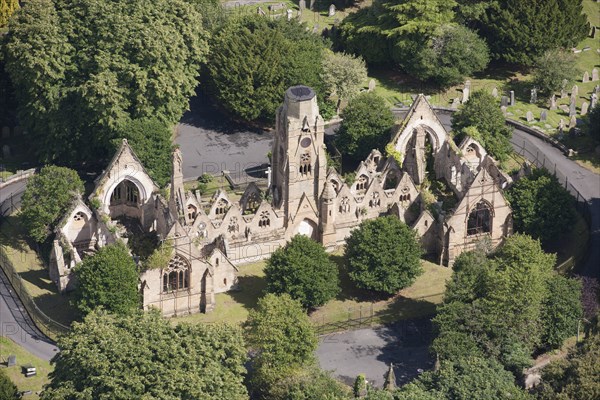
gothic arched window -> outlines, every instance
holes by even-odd
[[[228,232],[232,233],[239,232],[239,226],[237,217],[232,217],[230,220],[228,227]]]
[[[163,292],[166,293],[189,288],[189,275],[190,271],[189,264],[184,258],[176,254],[170,261],[167,269],[163,273],[162,277],[163,285]]]
[[[365,175],[361,175],[357,180],[356,185],[356,190],[360,191],[362,190],[366,190],[368,181],[368,179]]]
[[[265,228],[270,226],[270,215],[268,211],[263,211],[260,216],[259,223],[259,227]]]
[[[487,202],[481,200],[472,210],[469,215],[467,223],[467,235],[469,236],[483,233],[487,233],[491,232],[491,215],[492,213],[490,207]]]
[[[197,211],[196,207],[190,204],[190,205],[187,206],[188,218],[193,221],[196,217],[197,213]]]
[[[220,199],[217,204],[217,206],[215,210],[215,214],[218,215],[223,215],[227,212],[228,208],[228,203],[226,200],[222,199]]]
[[[301,175],[306,175],[311,174],[311,157],[310,153],[306,152],[308,153],[304,153],[301,155],[299,171]]]
[[[343,197],[340,203],[339,209],[340,213],[348,213],[350,210],[349,198],[346,196],[347,197]]]
[[[377,192],[373,192],[372,197],[372,198],[369,203],[369,206],[373,208],[375,207],[379,207],[380,206],[380,202],[379,193]]]

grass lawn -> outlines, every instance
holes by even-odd
[[[33,394],[23,397],[26,399],[39,399],[37,393],[41,391],[44,385],[49,382],[48,375],[53,369],[49,362],[36,357],[28,352],[8,338],[0,337],[0,357],[1,367],[7,375],[17,386],[20,391],[26,391],[31,390]],[[22,374],[21,365],[32,364],[37,370],[37,375],[33,377],[27,378]],[[17,366],[5,368],[7,359],[9,355],[16,355]]]
[[[47,316],[65,325],[69,325],[73,320],[75,312],[69,303],[69,297],[58,293],[56,286],[50,279],[46,268],[25,239],[25,233],[17,215],[13,215],[4,219],[0,226],[0,244],[22,279],[24,287],[34,300],[36,304]]]
[[[400,292],[397,296],[386,299],[375,298],[370,292],[355,289],[344,272],[342,255],[333,254],[332,258],[342,268],[341,275],[342,292],[337,298],[311,313],[311,319],[316,325],[347,320],[349,313],[353,318],[358,317],[363,309],[365,317],[372,309],[376,317],[376,322],[390,322],[396,320],[429,315],[435,312],[435,305],[441,303],[446,281],[451,275],[452,269],[437,266],[427,261],[423,261],[424,272],[412,286]],[[261,297],[266,285],[263,271],[265,261],[240,266],[239,281],[240,291],[216,294],[216,308],[212,313],[204,314],[197,314],[181,317],[171,318],[174,323],[186,322],[195,323],[199,322],[208,323],[222,322],[241,323],[246,320],[249,310],[256,306],[257,300]]]

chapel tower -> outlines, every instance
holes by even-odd
[[[272,175],[271,191],[273,195],[273,203],[276,208],[283,208],[287,222],[294,218],[299,209],[301,200],[305,198],[317,210],[319,197],[323,190],[326,176],[326,159],[324,141],[324,122],[319,113],[316,94],[311,88],[304,86],[293,86],[286,91],[283,105],[277,110],[276,121],[276,132],[272,149]]]

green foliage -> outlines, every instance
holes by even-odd
[[[9,19],[16,10],[20,9],[19,0],[0,0],[0,28],[8,25]]]
[[[543,325],[542,343],[549,348],[558,348],[562,346],[564,340],[576,333],[578,321],[583,317],[583,311],[581,301],[582,286],[579,281],[556,274],[554,274],[550,279],[548,283],[548,293],[543,302],[543,307],[541,317],[541,321]]]
[[[367,383],[364,374],[359,374],[356,378],[354,382],[353,389],[353,393],[355,397],[359,397],[363,395],[366,392],[367,388]]]
[[[435,392],[435,391],[424,388],[418,381],[415,380],[403,386],[394,392],[394,400],[440,400],[439,393]]]
[[[198,182],[207,184],[212,182],[214,180],[213,176],[207,173],[204,173],[198,178]]]
[[[363,160],[370,154],[371,150],[376,149],[382,150],[390,139],[390,130],[396,120],[384,99],[373,93],[363,93],[352,99],[340,115],[343,119],[337,134],[336,144],[341,153],[349,157],[354,160]]]
[[[317,366],[311,366],[300,370],[296,373],[283,377],[270,388],[268,395],[264,396],[263,399],[274,400],[347,400],[349,391],[345,386],[330,376],[330,374],[322,371]]]
[[[598,104],[588,113],[587,120],[587,132],[596,142],[600,142],[600,104]]]
[[[162,242],[158,248],[156,248],[143,265],[145,269],[157,269],[166,268],[173,256],[174,250],[172,240],[167,240]]]
[[[506,239],[502,248],[489,258],[479,252],[463,253],[457,259],[452,278],[448,283],[444,303],[433,320],[439,333],[431,348],[443,359],[451,360],[466,355],[477,357],[492,357],[517,374],[530,363],[531,355],[536,347],[545,345],[544,340],[547,336],[544,320],[562,313],[567,302],[562,295],[555,295],[552,290],[553,267],[555,263],[555,255],[543,253],[539,242],[527,236],[516,234]],[[542,314],[547,304],[548,317]]]
[[[102,248],[97,253],[84,259],[74,270],[78,284],[74,294],[73,302],[78,311],[84,316],[99,307],[118,314],[124,314],[132,312],[140,307],[140,298],[138,290],[138,275],[137,268],[125,245],[119,242]]]
[[[110,399],[119,400],[142,399],[241,399],[247,399],[248,395],[242,382],[245,371],[246,350],[240,328],[224,325],[182,325],[174,326],[157,312],[137,313],[125,316],[110,315],[104,312],[93,312],[87,316],[83,323],[75,323],[71,332],[58,340],[61,351],[54,359],[55,368],[51,376],[52,380],[42,394],[42,400],[76,400]]]
[[[360,288],[391,294],[411,285],[423,271],[420,264],[420,257],[422,252],[416,232],[412,230],[404,223],[394,216],[387,216],[361,222],[359,229],[353,230],[346,242],[346,258],[350,279]]]
[[[512,63],[527,65],[533,65],[537,57],[541,56],[547,50],[559,48],[570,48],[575,46],[586,37],[589,29],[586,16],[583,12],[582,0],[498,0],[488,5],[485,13],[481,14],[473,24],[482,36],[487,40],[493,56]]]
[[[549,97],[555,92],[563,88],[563,80],[570,80],[573,76],[577,74],[576,61],[573,53],[562,49],[553,49],[547,51],[536,59],[533,74],[533,84]]]
[[[545,244],[553,240],[559,239],[571,230],[575,217],[575,210],[572,197],[564,187],[558,182],[557,178],[544,169],[536,169],[531,175],[520,179],[506,192],[506,196],[510,203],[513,211],[514,227],[516,231],[525,233],[539,239]]]
[[[7,66],[18,96],[20,120],[34,137],[32,141],[42,160],[61,160],[72,162],[97,159],[110,151],[115,131],[130,119],[156,118],[168,125],[176,123],[188,105],[188,97],[194,93],[199,68],[207,53],[207,34],[202,26],[200,15],[184,0],[125,1],[82,0],[30,0],[11,21],[9,38],[6,46]]]
[[[282,102],[285,90],[291,86],[301,84],[312,87],[319,95],[319,99],[323,99],[321,87],[322,54],[325,47],[323,41],[317,36],[305,31],[304,26],[296,21],[272,20],[257,16],[246,16],[239,18],[232,18],[216,35],[211,43],[211,53],[207,64],[210,90],[228,111],[245,120],[253,120],[262,119],[271,121],[274,117],[276,109]]]
[[[337,295],[340,291],[337,265],[331,261],[323,246],[304,235],[296,235],[283,247],[276,250],[269,259],[265,268],[265,272],[268,292],[278,294],[287,293],[294,299],[299,301],[306,308],[313,308],[321,306]]]
[[[54,166],[46,166],[41,169],[39,173],[30,178],[22,198],[21,216],[30,236],[37,242],[43,242],[55,228],[60,219],[75,199],[83,193],[84,189],[83,183],[75,171],[67,168]]]
[[[0,399],[5,400],[15,400],[20,398],[18,389],[17,387],[6,374],[3,370],[0,370]]]
[[[406,69],[415,76],[423,81],[432,80],[442,87],[447,87],[461,83],[465,76],[469,76],[486,68],[489,62],[489,51],[486,43],[474,32],[463,26],[452,24],[448,24],[440,27],[425,46],[419,51],[412,64],[407,64]]]
[[[116,129],[117,143],[122,138],[126,139],[153,180],[157,183],[159,187],[164,187],[170,182],[172,166],[172,156],[173,146],[171,140],[172,130],[168,125],[156,118],[143,118],[145,119],[127,120]]]
[[[466,129],[470,127],[474,127],[480,135],[476,138],[485,149],[495,158],[500,161],[505,160],[512,151],[510,140],[512,136],[512,129],[506,123],[503,115],[494,97],[490,94],[482,90],[480,91],[475,91],[467,102],[459,111],[454,114],[452,121],[452,128],[454,132],[456,142],[459,143],[468,134]]]
[[[399,167],[403,167],[402,166],[404,160],[404,156],[401,152],[396,150],[393,143],[388,143],[385,147],[385,153],[387,157],[393,157]]]
[[[337,107],[339,113],[339,107],[343,99],[348,100],[353,98],[359,93],[361,88],[367,77],[367,71],[365,63],[362,58],[343,53],[325,52],[323,59],[323,66],[322,77],[325,89],[331,94],[335,94],[338,98]]]
[[[428,391],[432,391],[437,394],[438,398],[460,400],[483,399],[489,400],[520,399],[532,399],[529,395],[515,384],[514,377],[495,360],[476,357],[462,357],[454,360],[442,362],[440,370],[436,372],[426,372],[418,378],[419,384],[425,387]]]
[[[539,398],[545,400],[563,399],[568,400],[591,400],[600,398],[600,363],[597,362],[600,358],[600,335],[596,332],[586,339],[582,345],[569,352],[567,359],[551,363],[542,370],[542,375],[543,389]]]
[[[317,338],[313,326],[300,303],[286,294],[281,295],[267,294],[258,301],[256,309],[251,310],[245,325],[245,331],[248,344],[256,353],[251,362],[253,372],[250,381],[250,385],[257,394],[263,395],[270,392],[270,388],[284,377],[293,375],[297,370],[314,363],[314,352],[317,346]]]

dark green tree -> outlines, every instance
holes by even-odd
[[[549,97],[562,88],[563,80],[569,80],[577,74],[576,61],[573,53],[562,49],[552,49],[545,52],[535,60],[533,75],[533,84]]]
[[[566,338],[573,336],[576,333],[578,321],[583,317],[583,311],[581,301],[581,294],[582,286],[579,281],[556,274],[553,274],[548,283],[548,293],[542,304],[542,310],[541,319],[543,326],[542,343],[545,347],[552,348],[560,348]]]
[[[199,68],[207,53],[207,35],[201,23],[201,16],[183,0],[130,1],[78,0],[33,0],[27,2],[11,21],[10,32],[6,46],[7,68],[18,96],[20,120],[34,138],[33,143],[43,161],[58,160],[69,162],[96,160],[109,152],[117,128],[128,120],[155,117],[168,124],[176,123],[188,105],[188,97],[194,93]]]
[[[128,120],[117,128],[117,141],[120,142],[120,138],[126,138],[131,146],[149,174],[160,187],[164,187],[170,181],[172,166],[172,155],[173,147],[171,138],[173,129],[163,122],[155,118],[148,119]]]
[[[138,290],[138,282],[139,278],[136,265],[124,244],[116,243],[102,248],[95,254],[86,258],[74,270],[78,284],[74,294],[73,304],[79,311],[84,316],[99,307],[118,314],[130,313],[140,307],[140,298]]]
[[[276,250],[269,259],[265,268],[265,272],[268,292],[278,294],[287,293],[294,299],[299,301],[306,308],[312,308],[320,306],[336,296],[340,291],[337,265],[330,260],[322,245],[303,235],[296,235],[283,247]]]
[[[416,232],[412,230],[404,223],[392,215],[362,222],[358,228],[352,232],[346,242],[346,262],[351,280],[360,288],[389,294],[393,294],[406,287],[410,286],[423,271],[419,261],[422,251]]]
[[[461,83],[465,76],[469,76],[486,68],[490,60],[487,44],[474,32],[463,26],[452,24],[439,27],[427,45],[420,50],[412,64],[408,65],[406,70],[423,81],[432,80],[442,87],[447,87]]]
[[[504,161],[512,151],[510,140],[512,136],[512,129],[506,123],[503,115],[494,97],[490,94],[484,91],[475,91],[462,109],[455,113],[452,120],[452,126],[456,141],[460,142],[466,135],[477,136],[473,138],[478,140],[485,149],[495,158],[500,161]]]
[[[0,0],[0,28],[7,26],[9,19],[15,11],[17,11],[20,7],[18,0]]]
[[[76,171],[67,168],[54,166],[46,166],[41,169],[39,173],[29,178],[26,189],[22,198],[21,215],[24,225],[33,239],[38,242],[43,242],[54,229],[66,210],[70,207],[73,201],[84,192],[84,186]]]
[[[349,391],[346,386],[331,377],[329,373],[322,371],[317,366],[312,366],[303,369],[296,373],[289,376],[284,376],[270,388],[269,393],[264,398],[270,400],[349,400]]]
[[[282,102],[285,90],[291,86],[301,84],[313,87],[318,93],[322,93],[321,86],[322,60],[324,45],[321,39],[304,30],[303,26],[295,21],[276,21],[256,16],[248,16],[232,19],[219,31],[211,42],[211,52],[207,65],[209,77],[209,90],[229,112],[240,118],[247,120],[255,120],[260,119],[272,121],[277,108]]]
[[[219,324],[211,325],[203,324],[174,326],[157,312],[135,313],[125,316],[96,311],[88,315],[82,323],[75,323],[70,333],[60,338],[58,345],[61,350],[52,361],[55,367],[50,376],[51,381],[41,395],[42,400],[83,400],[106,399],[122,400],[139,399],[225,399],[240,400],[249,398],[243,382],[245,372],[246,350],[240,328]]]
[[[587,121],[586,125],[588,134],[597,142],[600,142],[600,105],[598,104],[593,108],[592,108],[587,117]]]
[[[498,0],[490,4],[475,24],[479,32],[487,41],[494,57],[513,63],[528,65],[533,65],[537,57],[541,56],[547,50],[559,48],[570,48],[575,46],[586,37],[589,30],[588,18],[583,13],[582,0]]]
[[[286,295],[267,294],[259,300],[256,309],[250,311],[248,318],[245,324],[246,339],[249,345],[256,353],[251,361],[252,367],[252,375],[250,379],[250,385],[256,394],[263,396],[270,392],[271,387],[285,377],[293,375],[306,366],[314,365],[314,352],[317,346],[317,340],[313,325],[299,302]]]
[[[558,182],[557,178],[544,169],[535,169],[531,175],[520,179],[506,192],[506,196],[510,203],[513,211],[514,227],[516,231],[528,234],[535,238],[539,238],[544,244],[559,239],[571,229],[575,216],[575,211],[573,199],[567,190]]]
[[[373,93],[363,93],[351,100],[348,105],[341,114],[343,120],[337,133],[336,144],[341,153],[356,161],[363,160],[369,155],[372,149],[378,149],[382,151],[384,146],[390,139],[390,131],[395,121],[393,114],[384,99]]]
[[[18,389],[17,387],[6,374],[3,370],[0,370],[0,400],[16,400],[20,398]]]

